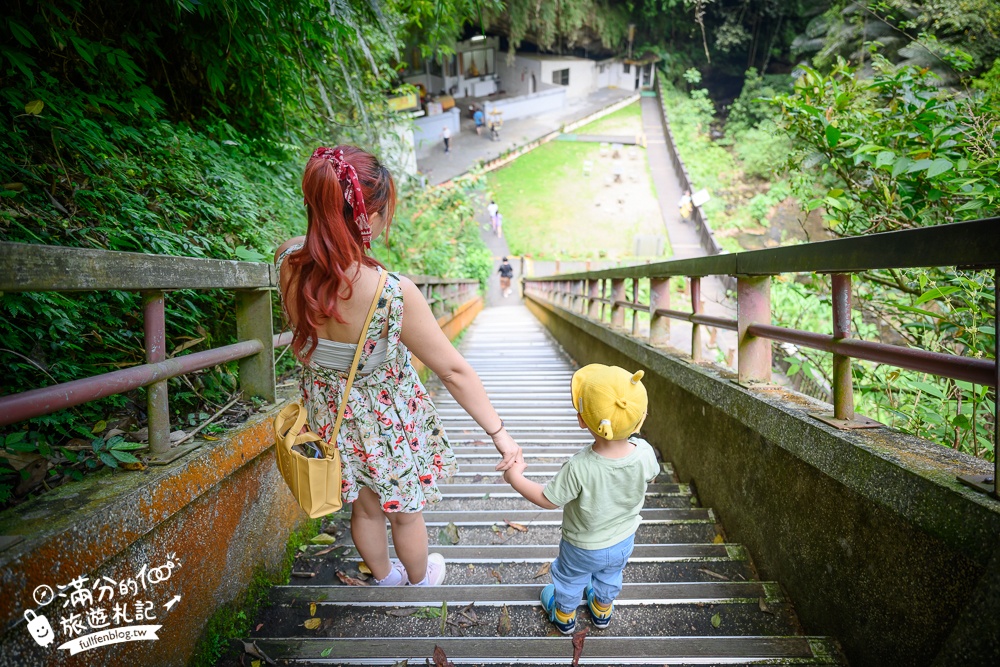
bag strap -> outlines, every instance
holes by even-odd
[[[357,368],[369,328],[387,279],[387,272],[383,269],[380,273],[379,283],[366,318],[349,373],[333,430],[329,440],[332,445],[328,450],[328,458],[331,452],[336,451],[336,441],[342,422],[349,396],[357,370]]]

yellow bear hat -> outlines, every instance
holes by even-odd
[[[597,364],[590,364],[580,369],[573,375],[571,386],[573,404],[591,431],[608,440],[623,440],[639,430],[646,414],[648,402],[646,390],[641,381],[645,371],[631,373],[620,367]]]

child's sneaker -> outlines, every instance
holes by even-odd
[[[405,568],[399,560],[392,560],[389,574],[382,580],[372,578],[377,586],[403,586],[408,584],[408,578]]]
[[[436,586],[441,585],[445,578],[446,574],[446,568],[444,556],[438,553],[429,553],[427,563],[427,573],[424,580],[413,585],[422,586]]]
[[[601,609],[602,605],[596,600],[593,588],[588,585],[585,590],[585,594],[592,620],[593,626],[597,629],[603,629],[607,627],[611,620],[613,612],[613,602],[607,606],[604,610]]]
[[[576,624],[576,613],[575,611],[568,617],[557,609],[555,604],[554,595],[555,589],[553,584],[548,584],[542,589],[540,597],[540,601],[549,619],[562,634],[569,635],[574,632]]]

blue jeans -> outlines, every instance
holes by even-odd
[[[558,556],[553,562],[550,570],[555,589],[555,606],[564,613],[573,613],[580,604],[586,586],[591,585],[594,590],[596,599],[602,603],[609,603],[615,600],[621,591],[623,580],[622,572],[634,548],[634,533],[624,540],[610,547],[596,550],[581,549],[570,544],[563,539],[560,543]]]

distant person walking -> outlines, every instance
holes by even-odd
[[[445,149],[444,151],[446,154],[450,152],[450,147],[451,131],[449,127],[443,126],[441,132],[441,137],[442,137]]]
[[[485,115],[482,109],[476,108],[473,114],[473,119],[475,123],[475,127],[477,135],[481,135],[482,129],[485,123]]]
[[[513,276],[514,270],[507,257],[503,257],[500,265],[498,271],[500,275],[500,285],[503,298],[508,298],[512,292],[511,285],[511,281]]]
[[[497,205],[493,199],[487,207],[488,212],[490,216],[491,229],[495,235],[497,226],[497,217],[499,209],[498,205]]]
[[[496,214],[494,230],[498,238],[502,238],[503,215],[499,212]]]

